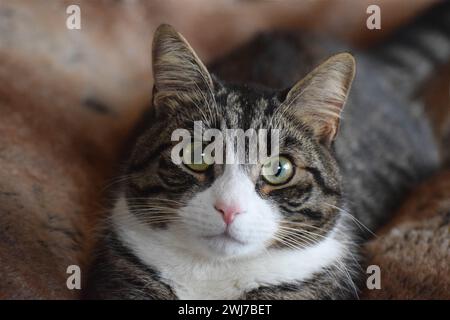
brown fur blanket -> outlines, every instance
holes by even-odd
[[[380,299],[450,299],[450,171],[444,171],[417,188],[405,202],[394,217],[392,221],[379,232],[378,237],[367,244],[366,249],[369,265],[374,264],[380,266],[381,272],[381,290],[367,290],[363,293],[365,298]]]

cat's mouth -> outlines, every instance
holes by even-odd
[[[236,243],[242,245],[246,245],[247,243],[232,236],[228,231],[224,231],[224,232],[217,235],[207,236],[202,237],[210,241],[221,241],[227,243],[225,242]]]

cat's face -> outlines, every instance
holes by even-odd
[[[169,26],[161,26],[155,35],[153,57],[155,81],[154,102],[154,118],[145,132],[140,136],[130,159],[127,173],[130,177],[125,184],[128,207],[141,223],[161,233],[169,243],[201,256],[218,259],[254,255],[268,249],[280,249],[299,250],[321,240],[333,227],[339,212],[341,192],[339,171],[330,148],[337,131],[339,117],[354,75],[354,61],[350,55],[343,54],[332,57],[297,84],[286,94],[264,90],[226,85],[211,76],[184,39]],[[228,129],[251,129],[279,130],[279,156],[250,163],[244,155],[235,152],[234,143],[224,134],[223,145],[224,163],[201,164],[193,165],[188,161],[176,164],[170,154],[177,142],[170,139],[175,129],[185,129],[194,136],[194,121],[203,121],[203,130],[217,129],[224,133]],[[226,162],[231,157],[236,161],[232,164]]]

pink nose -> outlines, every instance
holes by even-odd
[[[214,206],[215,209],[221,214],[224,221],[227,225],[231,224],[235,218],[236,215],[240,213],[240,210],[238,206],[232,205],[228,205],[221,202],[217,202]]]

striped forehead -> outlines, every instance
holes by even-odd
[[[267,129],[270,122],[271,115],[267,112],[272,104],[275,103],[270,98],[262,95],[254,95],[250,96],[237,91],[229,91],[221,100],[221,114],[226,127],[229,128],[239,128],[245,130],[250,128],[257,129],[262,128]]]
[[[301,153],[303,157],[309,160],[308,162],[317,162],[321,156],[315,144],[304,131],[301,124],[286,116],[281,114],[277,114],[275,110],[281,103],[276,95],[265,92],[259,93],[248,88],[238,89],[232,89],[227,90],[223,89],[220,93],[218,111],[221,115],[219,129],[239,128],[245,131],[250,128],[257,129],[279,129],[280,147],[291,150],[292,152]],[[273,118],[274,114],[276,119]]]

